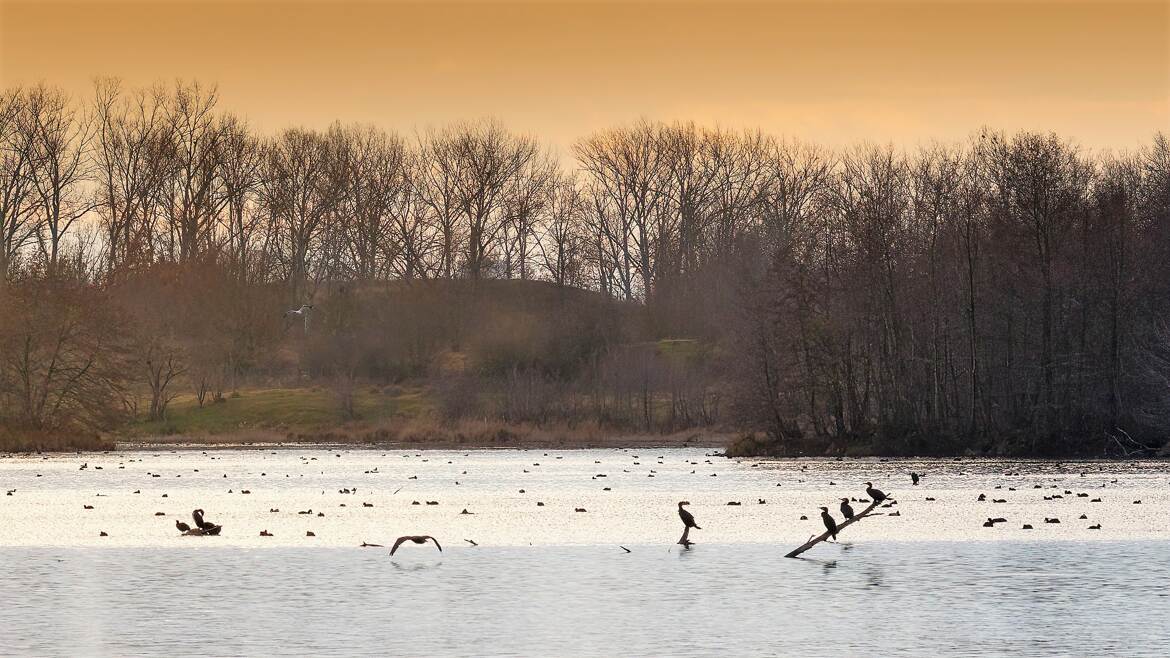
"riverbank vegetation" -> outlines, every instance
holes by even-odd
[[[1161,133],[1135,153],[1090,153],[1060,135],[979,130],[966,143],[908,148],[868,144],[835,150],[748,131],[642,121],[584,136],[560,159],[536,139],[489,120],[457,123],[404,135],[358,124],[260,134],[221,105],[215,88],[190,82],[137,90],[103,79],[89,98],[69,98],[51,86],[5,90],[0,97],[0,437],[3,447],[55,449],[77,442],[192,436],[347,437],[352,440],[468,441],[467,436],[563,437],[739,435],[734,454],[1152,454],[1170,434],[1170,144]]]

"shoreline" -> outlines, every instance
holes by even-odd
[[[425,440],[392,438],[369,440],[342,436],[329,432],[294,437],[251,433],[238,434],[153,436],[136,439],[119,439],[115,441],[114,451],[145,449],[194,449],[203,448],[226,449],[307,449],[318,448],[444,450],[485,450],[502,449],[525,450],[537,449],[550,450],[616,449],[631,448],[697,448],[725,451],[731,437],[720,433],[684,432],[669,434],[618,434],[610,436],[568,436],[560,434],[495,434],[488,436],[457,435],[442,437],[429,437]]]

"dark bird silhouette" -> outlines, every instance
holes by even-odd
[[[866,492],[875,503],[881,503],[889,499],[888,495],[873,487],[872,482],[866,482],[867,487]]]
[[[408,541],[418,544],[424,544],[429,540],[433,542],[441,553],[442,551],[441,546],[437,540],[431,536],[402,536],[397,539],[393,545],[390,554],[392,557],[400,545]]]
[[[918,485],[919,483],[920,476],[915,472],[911,472],[910,474],[912,482],[912,485]]]
[[[853,509],[849,504],[849,498],[841,498],[840,510],[844,518],[848,520],[853,518],[855,514]]]
[[[825,526],[834,541],[836,540],[837,534],[837,525],[835,521],[828,511],[828,507],[819,507],[822,511],[821,516]]]
[[[197,528],[202,531],[204,535],[219,535],[222,527],[216,524],[206,521],[203,516],[205,512],[201,509],[197,509],[192,512],[193,519]]]
[[[684,531],[678,543],[687,547],[691,543],[688,538],[690,528],[701,529],[697,524],[693,516],[688,510],[684,509],[684,506],[689,505],[689,501],[680,501],[678,504],[678,513],[680,518],[684,524]]]
[[[189,525],[180,521],[176,519],[176,528],[181,532],[186,532],[191,529]]]

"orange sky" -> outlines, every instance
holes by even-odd
[[[573,139],[594,129],[646,117],[668,119],[684,118],[731,127],[761,127],[770,132],[838,145],[864,139],[911,144],[931,139],[962,139],[982,125],[1056,130],[1090,147],[1130,148],[1147,142],[1155,129],[1170,130],[1170,2],[1004,2],[948,0],[915,3],[889,0],[744,2],[721,0],[627,4],[589,0],[422,2],[319,0],[311,3],[262,0],[240,3],[176,0],[141,2],[0,0],[0,80],[5,86],[43,80],[88,95],[94,75],[118,75],[134,85],[182,77],[219,83],[223,102],[266,132],[291,124],[322,126],[336,118],[375,123],[402,131],[459,118],[495,115],[517,130],[536,132],[564,153]]]

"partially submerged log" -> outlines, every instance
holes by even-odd
[[[866,508],[851,518],[841,521],[837,527],[837,534],[840,534],[843,529],[855,522],[873,513],[875,509],[886,502],[897,502],[887,498],[887,501],[873,502]],[[828,540],[831,536],[830,532],[826,531],[818,536],[813,536],[804,544],[785,555],[788,558],[795,558],[810,549],[817,544]]]

